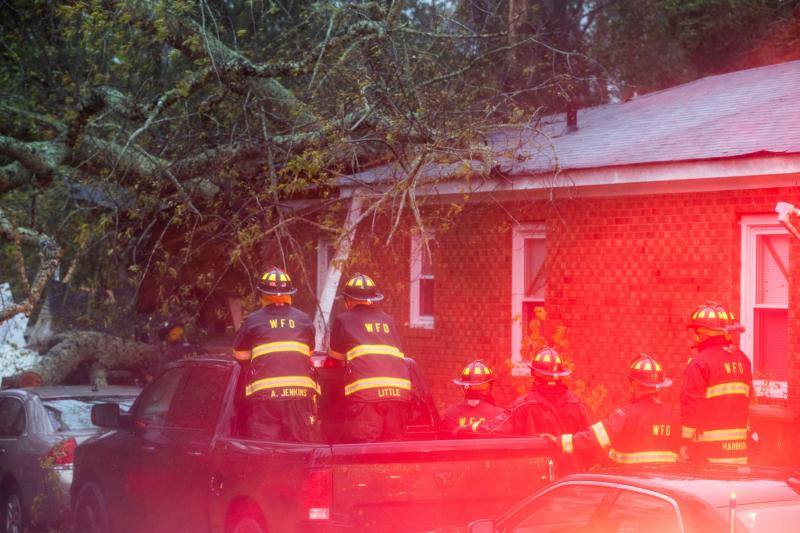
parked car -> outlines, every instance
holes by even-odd
[[[173,363],[143,391],[128,415],[120,414],[116,406],[95,405],[92,415],[97,423],[114,429],[80,444],[75,453],[75,479],[72,490],[75,531],[97,533],[122,532],[243,533],[309,531],[426,531],[508,508],[523,494],[552,480],[552,462],[549,441],[537,438],[465,440],[436,440],[436,428],[415,427],[408,441],[363,444],[333,443],[307,444],[264,441],[241,436],[237,411],[243,389],[241,366],[230,360],[190,359]],[[337,397],[329,388],[342,368],[321,366],[319,370],[335,374],[321,380],[323,402]],[[325,424],[334,434],[335,425]]]
[[[59,386],[18,389],[3,389],[0,393],[0,486],[2,505],[0,509],[0,531],[7,533],[20,533],[29,525],[53,525],[61,522],[68,516],[69,490],[72,479],[73,453],[77,445],[101,430],[91,423],[91,407],[98,404],[116,403],[124,410],[131,406],[141,389],[130,387],[112,387],[92,388],[85,386]]]
[[[495,522],[487,519],[473,522],[469,527],[470,533],[532,533],[583,532],[600,533],[620,531],[658,533],[704,533],[743,532],[762,533],[793,530],[800,527],[800,481],[793,472],[787,470],[727,465],[711,466],[674,465],[666,467],[617,468],[567,476],[547,486],[517,505]],[[731,517],[735,525],[731,529]]]

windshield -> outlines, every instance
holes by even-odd
[[[128,412],[136,397],[122,397],[118,396],[100,397],[94,397],[63,398],[42,400],[55,431],[65,431],[91,429],[98,427],[91,423],[91,408],[95,405],[105,403],[119,403],[121,412]]]
[[[798,516],[800,516],[800,503],[796,502],[788,502],[784,504],[772,504],[760,506],[749,506],[738,511],[737,516],[747,529],[747,531],[755,533],[763,533],[786,530],[787,525],[796,522]]]

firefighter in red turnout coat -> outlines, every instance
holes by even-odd
[[[659,391],[671,385],[671,380],[663,377],[661,365],[652,357],[643,354],[631,363],[628,373],[633,402],[618,409],[607,418],[594,424],[588,429],[572,434],[564,434],[554,441],[565,455],[606,455],[612,462],[622,464],[642,464],[675,463],[680,449],[679,416],[669,407],[661,402],[658,396]]]
[[[552,434],[556,435],[575,432],[588,427],[589,423],[588,411],[582,401],[569,390],[562,380],[571,374],[570,370],[564,366],[561,357],[553,348],[545,347],[537,352],[530,363],[531,373],[534,378],[532,390],[513,401],[499,417],[492,421],[487,421],[484,428],[475,428],[490,432],[520,436],[531,436],[542,433]]]
[[[340,314],[333,320],[330,337],[331,356],[346,361],[345,386],[345,418],[348,424],[344,431],[351,442],[366,442],[400,440],[410,415],[412,396],[412,384],[409,369],[405,362],[398,330],[393,319],[374,305],[384,298],[369,275],[357,274],[348,280],[343,290],[346,311]]]
[[[717,304],[708,303],[698,307],[693,314],[689,327],[693,330],[697,353],[689,362],[685,371],[681,397],[682,436],[684,440],[682,454],[692,459],[716,463],[748,464],[748,425],[750,396],[752,389],[751,363],[743,353],[731,345],[729,333],[744,330],[740,324],[735,323],[733,315]]]
[[[234,355],[245,367],[245,399],[243,407],[244,430],[250,437],[297,442],[319,442],[321,438],[316,406],[319,390],[310,358],[311,348],[314,342],[314,328],[311,320],[305,313],[291,306],[291,297],[296,291],[288,274],[275,267],[262,275],[256,287],[261,294],[262,308],[248,315],[237,332],[234,344]]]
[[[452,435],[462,428],[470,428],[474,425],[479,425],[491,421],[505,411],[496,405],[492,392],[492,386],[496,378],[491,368],[482,361],[476,360],[465,366],[459,377],[452,380],[455,384],[461,386],[464,392],[464,400],[453,405],[446,409],[442,416],[441,431],[447,435]]]

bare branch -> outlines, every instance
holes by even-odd
[[[24,273],[24,264],[22,265],[23,285],[26,289],[27,297],[20,303],[0,309],[0,324],[19,313],[30,314],[42,295],[46,284],[57,268],[60,262],[62,252],[55,240],[46,235],[27,228],[15,227],[1,208],[0,210],[0,235],[20,246],[24,243],[36,245],[38,247],[41,260],[39,270],[32,284],[28,286],[27,277]]]

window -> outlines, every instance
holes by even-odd
[[[776,221],[774,215],[744,216],[742,222],[741,320],[746,329],[740,338],[741,349],[752,359],[755,377],[754,386],[758,395],[786,399],[788,395],[788,278],[789,238],[787,230]]]
[[[596,524],[598,516],[606,506],[607,501],[616,492],[615,488],[591,485],[571,484],[553,489],[534,499],[514,516],[510,518],[509,522],[514,525],[506,529],[518,533],[533,533],[580,532],[590,532],[597,531]]]
[[[166,416],[176,390],[185,372],[185,368],[174,368],[166,371],[147,388],[143,392],[136,405],[135,421],[138,426],[147,427],[156,427],[165,425]]]
[[[679,525],[675,507],[672,502],[663,498],[629,490],[622,490],[613,505],[602,528],[603,531],[629,532],[638,532],[642,531],[662,533],[677,533],[682,530]]]
[[[413,233],[411,237],[410,289],[410,326],[420,328],[434,328],[434,271],[429,250],[430,246],[425,246],[425,240],[417,233]],[[432,240],[428,239],[429,245]]]
[[[17,437],[24,433],[26,421],[24,405],[21,401],[15,398],[6,397],[0,400],[0,437]]]
[[[317,282],[316,289],[317,299],[320,301],[327,276],[330,264],[334,257],[336,252],[335,242],[333,240],[325,239],[319,239],[317,246]]]
[[[546,284],[545,273],[542,267],[544,263],[546,255],[545,229],[543,224],[521,224],[514,228],[512,244],[512,353],[513,373],[527,375],[530,371],[522,360],[521,349],[523,337],[528,334],[530,321],[535,317],[535,309],[544,305],[546,290]]]
[[[202,430],[209,433],[213,431],[227,387],[229,374],[229,369],[217,366],[202,366],[192,368],[183,388],[176,398],[169,416],[171,425],[180,428]]]
[[[91,429],[97,428],[91,423],[91,410],[94,405],[106,403],[116,403],[120,405],[121,412],[128,412],[136,397],[121,397],[117,396],[105,397],[94,397],[59,398],[43,399],[42,401],[54,430],[58,432]]]

